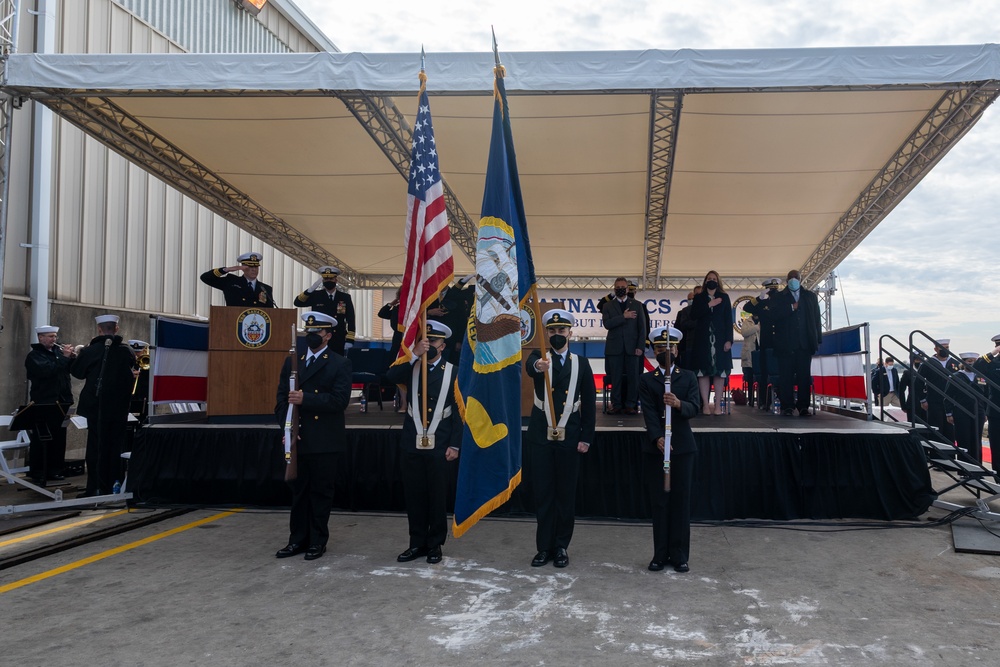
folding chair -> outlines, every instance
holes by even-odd
[[[379,409],[383,410],[382,390],[381,392],[382,382],[389,363],[388,350],[380,348],[366,348],[352,347],[347,353],[347,357],[352,363],[352,385],[361,385],[362,396],[366,403],[371,388],[375,387]]]

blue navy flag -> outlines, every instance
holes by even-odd
[[[492,132],[485,188],[477,241],[476,263],[477,277],[475,304],[468,322],[457,386],[458,403],[465,421],[456,495],[453,533],[459,537],[479,520],[507,501],[521,480],[521,309],[535,282],[503,78],[504,68],[498,64],[495,70],[495,95]]]

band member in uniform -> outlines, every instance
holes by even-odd
[[[262,259],[262,254],[254,252],[248,252],[237,257],[238,265],[229,267],[218,268],[207,271],[200,276],[202,282],[223,292],[227,306],[255,307],[268,308],[277,307],[274,299],[272,287],[257,280]],[[242,272],[242,277],[238,277],[232,274],[238,271]]]
[[[407,386],[409,406],[401,437],[401,466],[409,529],[409,547],[397,556],[397,562],[407,562],[426,556],[426,562],[433,564],[442,561],[442,549],[447,533],[448,462],[458,459],[462,436],[462,422],[455,403],[454,385],[458,370],[446,360],[445,340],[452,335],[451,329],[440,322],[428,320],[425,336],[414,345],[411,363],[392,366],[387,373],[388,382]],[[420,358],[427,354],[427,391],[423,390]],[[427,429],[421,415],[425,393]]]
[[[644,374],[640,381],[640,401],[646,429],[646,436],[643,441],[643,476],[653,510],[653,557],[648,566],[650,571],[659,571],[671,563],[676,572],[689,572],[690,532],[690,499],[694,461],[698,449],[689,422],[701,409],[701,397],[697,378],[693,372],[679,368],[674,362],[678,344],[684,335],[674,327],[661,327],[653,330],[650,341],[658,364],[656,370]],[[671,408],[670,491],[664,490],[665,411],[667,406]],[[665,380],[669,372],[671,391],[666,393]]]
[[[326,550],[329,534],[328,524],[334,497],[335,474],[341,457],[347,450],[345,412],[351,399],[351,362],[341,355],[332,353],[328,348],[337,320],[326,313],[311,311],[302,315],[308,350],[298,358],[298,382],[296,391],[288,390],[292,359],[286,359],[280,375],[275,413],[280,423],[284,423],[289,403],[298,406],[297,477],[291,481],[292,501],[288,544],[276,553],[276,558],[287,558],[304,552],[306,561],[320,558]]]
[[[47,325],[35,328],[39,343],[33,344],[24,362],[30,384],[29,397],[32,402],[38,405],[58,404],[63,410],[51,414],[43,427],[51,438],[45,443],[38,441],[38,430],[32,430],[29,452],[29,477],[41,485],[47,480],[62,480],[66,446],[66,430],[63,426],[64,414],[74,402],[71,386],[70,365],[76,355],[71,345],[57,345],[59,327]]]
[[[342,356],[353,347],[355,339],[355,310],[351,296],[346,292],[337,289],[337,281],[341,270],[332,266],[323,266],[318,269],[321,278],[295,298],[293,303],[297,307],[304,307],[333,316],[337,322],[329,348]]]
[[[981,465],[983,461],[982,452],[982,431],[986,418],[985,403],[987,394],[985,381],[975,375],[974,365],[979,356],[977,352],[966,352],[959,355],[963,362],[960,370],[953,374],[947,386],[946,418],[953,427],[957,446],[966,451],[971,459]]]
[[[143,340],[133,339],[127,342],[135,357],[137,368],[139,372],[135,382],[134,381],[130,408],[130,412],[135,415],[140,424],[145,423],[148,415],[150,357],[149,344]]]
[[[588,452],[595,433],[596,407],[596,392],[592,370],[587,359],[569,352],[569,339],[576,319],[567,310],[553,309],[543,315],[549,351],[544,358],[539,350],[532,351],[526,362],[526,371],[534,386],[534,403],[527,430],[528,453],[531,462],[533,495],[536,508],[536,554],[530,565],[539,567],[552,560],[555,567],[564,568],[569,562],[567,550],[574,531],[577,482],[581,455]],[[547,410],[548,399],[545,381],[546,373],[550,379],[553,406]]]
[[[1000,389],[993,386],[987,385],[989,401],[993,404],[987,407],[987,419],[990,425],[989,432],[989,439],[991,454],[996,457],[1000,457],[1000,407],[993,406],[1000,406]],[[981,356],[974,364],[974,368],[984,375],[987,379],[996,385],[1000,386],[1000,333],[990,340],[995,347],[992,351]]]
[[[132,391],[138,372],[135,368],[135,357],[118,333],[119,316],[107,314],[95,318],[99,334],[86,347],[81,349],[69,369],[74,377],[85,380],[77,411],[79,415],[87,418],[87,432],[86,454],[87,484],[83,497],[109,494],[113,492],[114,483],[121,480],[121,455],[126,438],[127,422]]]
[[[921,365],[918,373],[922,381],[923,394],[920,398],[920,407],[927,413],[927,420],[930,425],[937,428],[948,442],[954,442],[954,430],[952,425],[947,419],[945,404],[945,396],[949,377],[960,369],[959,365],[951,358],[949,353],[950,339],[940,339],[935,342],[935,356],[928,359]]]

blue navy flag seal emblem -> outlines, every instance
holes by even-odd
[[[237,337],[240,343],[248,348],[260,348],[267,344],[271,335],[271,319],[263,309],[252,308],[242,311],[237,320]]]

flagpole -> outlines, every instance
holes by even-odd
[[[556,423],[555,419],[552,383],[549,372],[543,373],[547,400],[550,409],[547,418],[548,427],[551,429],[555,428]],[[537,285],[533,284],[530,293],[536,324],[536,329],[543,326],[541,318],[539,300],[537,293]],[[547,346],[547,342],[543,338],[542,353],[544,357]],[[555,356],[550,355],[550,364]]]
[[[423,435],[426,435],[428,427],[427,412],[427,389],[428,377],[427,352],[421,356],[421,399]],[[423,310],[421,314],[421,330],[426,340],[430,343],[429,337],[427,337],[427,311]]]

